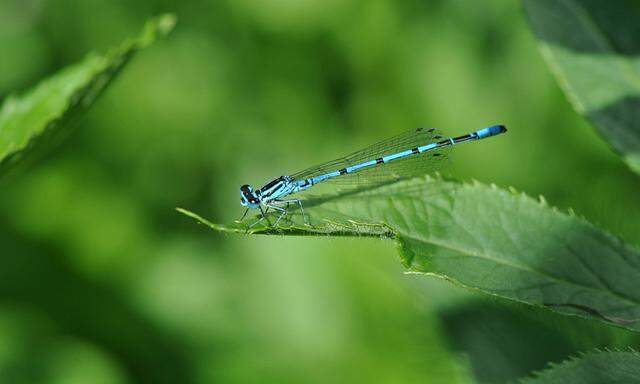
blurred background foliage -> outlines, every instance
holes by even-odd
[[[505,123],[511,130],[505,137],[458,149],[447,173],[464,180],[474,179],[544,195],[552,205],[573,209],[632,243],[640,244],[640,182],[570,107],[539,56],[517,1],[425,0],[188,0],[177,2],[162,0],[1,0],[0,5],[0,98],[23,90],[95,49],[102,52],[137,32],[147,18],[169,10],[178,14],[178,26],[171,36],[139,54],[101,100],[82,120],[70,139],[29,170],[0,180],[0,381],[13,383],[310,382],[416,382],[441,383],[506,382],[590,348],[638,346],[638,341],[626,332],[509,303],[500,303],[434,279],[403,274],[390,241],[355,239],[233,237],[215,234],[172,210],[181,205],[222,223],[241,216],[237,188],[242,182],[259,184],[275,176],[335,157],[377,140],[418,126],[439,127],[449,134],[461,134],[494,123]]]

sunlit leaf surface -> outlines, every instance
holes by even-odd
[[[567,214],[523,194],[477,183],[467,184],[428,177],[368,189],[349,191],[326,197],[308,199],[304,207],[311,224],[305,226],[299,211],[291,206],[288,217],[274,229],[264,220],[251,229],[252,233],[303,235],[376,236],[395,238],[403,264],[412,272],[434,275],[485,293],[545,307],[557,312],[592,318],[640,331],[640,291],[636,288],[640,277],[640,251],[575,215]],[[228,225],[217,225],[183,210],[187,214],[218,231],[245,233],[256,217]],[[275,222],[276,214],[268,213],[269,222]]]

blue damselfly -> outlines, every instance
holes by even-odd
[[[308,224],[304,211],[301,199],[287,197],[306,190],[320,183],[331,182],[343,184],[362,185],[373,184],[413,177],[439,169],[448,162],[447,155],[453,146],[466,142],[479,140],[501,134],[507,131],[503,125],[494,125],[465,135],[452,138],[445,138],[433,128],[425,129],[421,128],[395,136],[341,158],[309,168],[299,172],[278,177],[257,190],[246,184],[240,187],[241,205],[247,207],[241,221],[250,209],[260,209],[261,216],[250,228],[264,220],[269,209],[280,212],[274,226],[276,226],[287,213],[286,207],[294,203],[300,208],[304,222]]]

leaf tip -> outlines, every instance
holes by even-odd
[[[186,209],[180,207],[176,207],[175,210],[180,213],[187,216],[197,220],[200,221],[201,221],[202,218],[198,215]]]
[[[205,225],[210,228],[217,231],[231,233],[236,233],[241,231],[237,228],[234,228],[230,226],[221,225],[219,224],[213,223],[199,215],[193,212],[186,209],[180,207],[176,207],[175,210],[180,213],[185,215],[195,220],[200,224]]]
[[[174,28],[177,22],[177,16],[173,13],[165,13],[167,14],[160,15],[157,19],[157,27],[160,34],[165,35],[169,34]]]
[[[143,31],[139,38],[137,40],[137,45],[140,47],[145,47],[154,42],[158,36],[164,37],[172,31],[177,22],[177,16],[172,13],[167,13],[150,19],[145,25]]]

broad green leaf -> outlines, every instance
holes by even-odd
[[[544,313],[553,318],[560,318],[575,323],[576,319],[554,314],[548,311],[538,310],[533,314],[531,308],[504,302],[500,305],[494,298],[474,301],[448,308],[440,314],[442,326],[453,351],[466,357],[477,383],[509,383],[534,371],[544,369],[549,361],[561,361],[580,350],[575,349],[568,338],[558,329],[540,321],[540,315]],[[609,330],[624,331],[593,322],[588,322]]]
[[[552,365],[549,369],[535,374],[535,377],[520,381],[524,384],[591,384],[636,383],[640,382],[640,354],[633,351],[626,352],[614,351],[600,351],[587,354],[579,358],[575,358],[558,365]]]
[[[288,218],[280,222],[278,228],[271,228],[265,220],[254,227],[252,232],[266,234],[356,236],[379,236],[393,238],[397,242],[402,262],[412,272],[436,276],[475,290],[525,303],[547,307],[553,311],[595,319],[640,331],[640,251],[575,215],[567,214],[522,194],[476,183],[468,184],[427,177],[382,186],[366,190],[354,190],[323,197],[306,199],[304,206],[311,225],[304,225],[298,209],[290,208]],[[189,211],[180,211],[219,231],[243,233],[256,217],[227,225],[214,224]],[[276,213],[268,212],[270,223],[275,221]]]
[[[638,337],[636,333],[601,323],[562,315],[540,308],[507,301],[499,301],[492,297],[475,295],[473,300],[441,308],[439,312],[440,322],[454,352],[463,355],[468,362],[477,383],[512,383],[534,371],[544,370],[550,361],[559,362],[583,351],[605,348],[625,348],[632,344],[637,343]]]
[[[600,134],[619,153],[623,156],[626,162],[635,172],[640,173],[640,21],[640,3],[633,0],[602,1],[596,0],[523,0],[530,24],[538,40],[541,53],[576,111],[588,118]]]
[[[142,33],[137,37],[123,42],[121,46],[102,56],[91,53],[82,61],[63,69],[40,83],[20,97],[11,96],[6,99],[0,109],[0,173],[4,173],[9,167],[25,157],[29,152],[51,142],[55,138],[62,137],[69,126],[70,121],[91,106],[137,51],[151,44],[159,34],[164,36],[171,31],[175,23],[175,16],[167,14],[151,20],[146,24]]]

